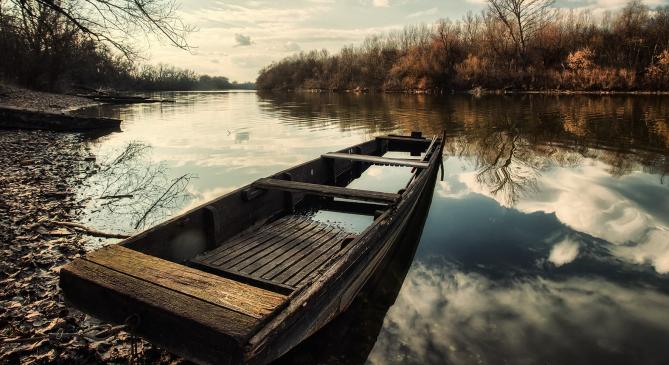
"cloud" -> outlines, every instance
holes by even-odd
[[[433,15],[437,13],[438,9],[437,7],[433,7],[433,8],[428,9],[412,13],[408,15],[407,14],[407,18],[414,18],[426,16]]]
[[[389,1],[390,0],[372,0],[372,5],[375,7],[388,7],[390,6]]]
[[[452,364],[491,363],[531,364],[549,362],[545,360],[570,362],[563,352],[565,348],[586,358],[590,355],[614,354],[619,357],[630,348],[651,352],[669,331],[669,321],[664,320],[669,303],[669,296],[661,291],[641,286],[621,285],[597,278],[572,278],[556,281],[539,278],[514,281],[505,285],[474,273],[465,273],[448,266],[426,265],[419,261],[412,267],[405,280],[399,295],[385,317],[382,328],[367,361],[371,364],[416,364],[436,362]],[[657,334],[639,337],[638,333]],[[628,331],[631,327],[641,332]]]
[[[570,8],[573,7],[577,9],[584,9],[591,10],[594,14],[598,14],[600,15],[607,11],[614,11],[622,8],[628,4],[630,0],[571,0],[566,3],[573,6],[567,6],[566,8]],[[666,0],[642,0],[641,2],[648,6],[652,7],[666,4]]]
[[[286,42],[283,47],[283,50],[290,52],[296,52],[301,50],[301,47],[296,43],[292,41],[288,41],[290,42]]]
[[[635,172],[622,177],[614,177],[609,173],[610,165],[595,159],[583,159],[581,166],[574,168],[554,168],[542,172],[538,179],[537,184],[541,189],[520,198],[514,208],[527,214],[537,212],[554,213],[559,220],[574,230],[608,241],[611,245],[610,250],[619,257],[637,264],[649,264],[659,273],[669,273],[669,211],[653,208],[669,204],[669,196],[665,187],[658,186],[655,175],[642,172]],[[474,172],[463,172],[457,178],[472,191],[489,197],[504,205],[505,201],[491,193],[489,189],[476,181]],[[561,254],[570,253],[562,250]]]
[[[270,55],[260,53],[258,54],[248,54],[236,56],[231,57],[232,63],[238,66],[245,68],[259,68],[271,62],[273,57]]]
[[[649,232],[641,244],[628,246],[617,246],[613,248],[613,251],[620,256],[626,258],[631,261],[641,264],[650,263],[658,273],[663,274],[669,273],[669,231],[657,229]]]
[[[247,35],[242,35],[244,34],[237,33],[235,36],[236,46],[249,46],[252,44],[251,37]]]
[[[548,260],[558,267],[564,265],[573,261],[577,256],[579,252],[579,244],[569,239],[566,239],[561,242],[555,245],[550,252]]]

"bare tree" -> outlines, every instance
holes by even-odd
[[[527,52],[528,42],[554,14],[552,6],[556,0],[488,0],[488,9],[495,17],[503,23],[515,45],[517,55],[520,61],[525,65]]]
[[[184,23],[177,14],[178,6],[174,0],[9,0],[1,5],[3,12],[13,13],[25,22],[32,22],[44,13],[40,9],[47,8],[60,15],[71,25],[81,31],[83,35],[96,41],[108,44],[120,51],[127,57],[137,56],[131,41],[138,33],[153,34],[179,48],[187,50],[191,48],[186,39],[187,34],[196,29]]]

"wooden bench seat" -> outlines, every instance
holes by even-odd
[[[382,203],[396,203],[402,196],[398,194],[372,191],[346,188],[337,186],[314,184],[294,181],[266,178],[262,178],[253,183],[253,187],[264,189],[271,189],[310,194],[314,195],[334,197],[347,199],[358,200]]]
[[[377,156],[365,155],[342,153],[328,153],[321,156],[322,158],[339,159],[362,162],[379,165],[406,167],[419,168],[424,169],[428,167],[429,163],[414,159],[386,158]]]

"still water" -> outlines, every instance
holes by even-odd
[[[432,203],[422,231],[419,223],[383,275],[372,283],[347,312],[278,362],[282,363],[377,364],[518,364],[667,363],[669,352],[669,96],[451,96],[272,94],[224,93],[167,93],[176,103],[106,107],[89,112],[123,118],[122,132],[100,137],[89,143],[102,169],[90,177],[80,194],[89,199],[83,220],[98,230],[135,232],[269,174],[381,134],[421,131],[428,136],[447,130],[443,179],[436,182]],[[393,190],[405,172],[371,167],[359,184],[367,188]]]

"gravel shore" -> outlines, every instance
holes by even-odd
[[[30,90],[14,86],[4,84],[0,84],[0,106],[6,106],[44,111],[53,112],[60,112],[67,111],[98,104],[88,99],[69,95],[42,92]]]

